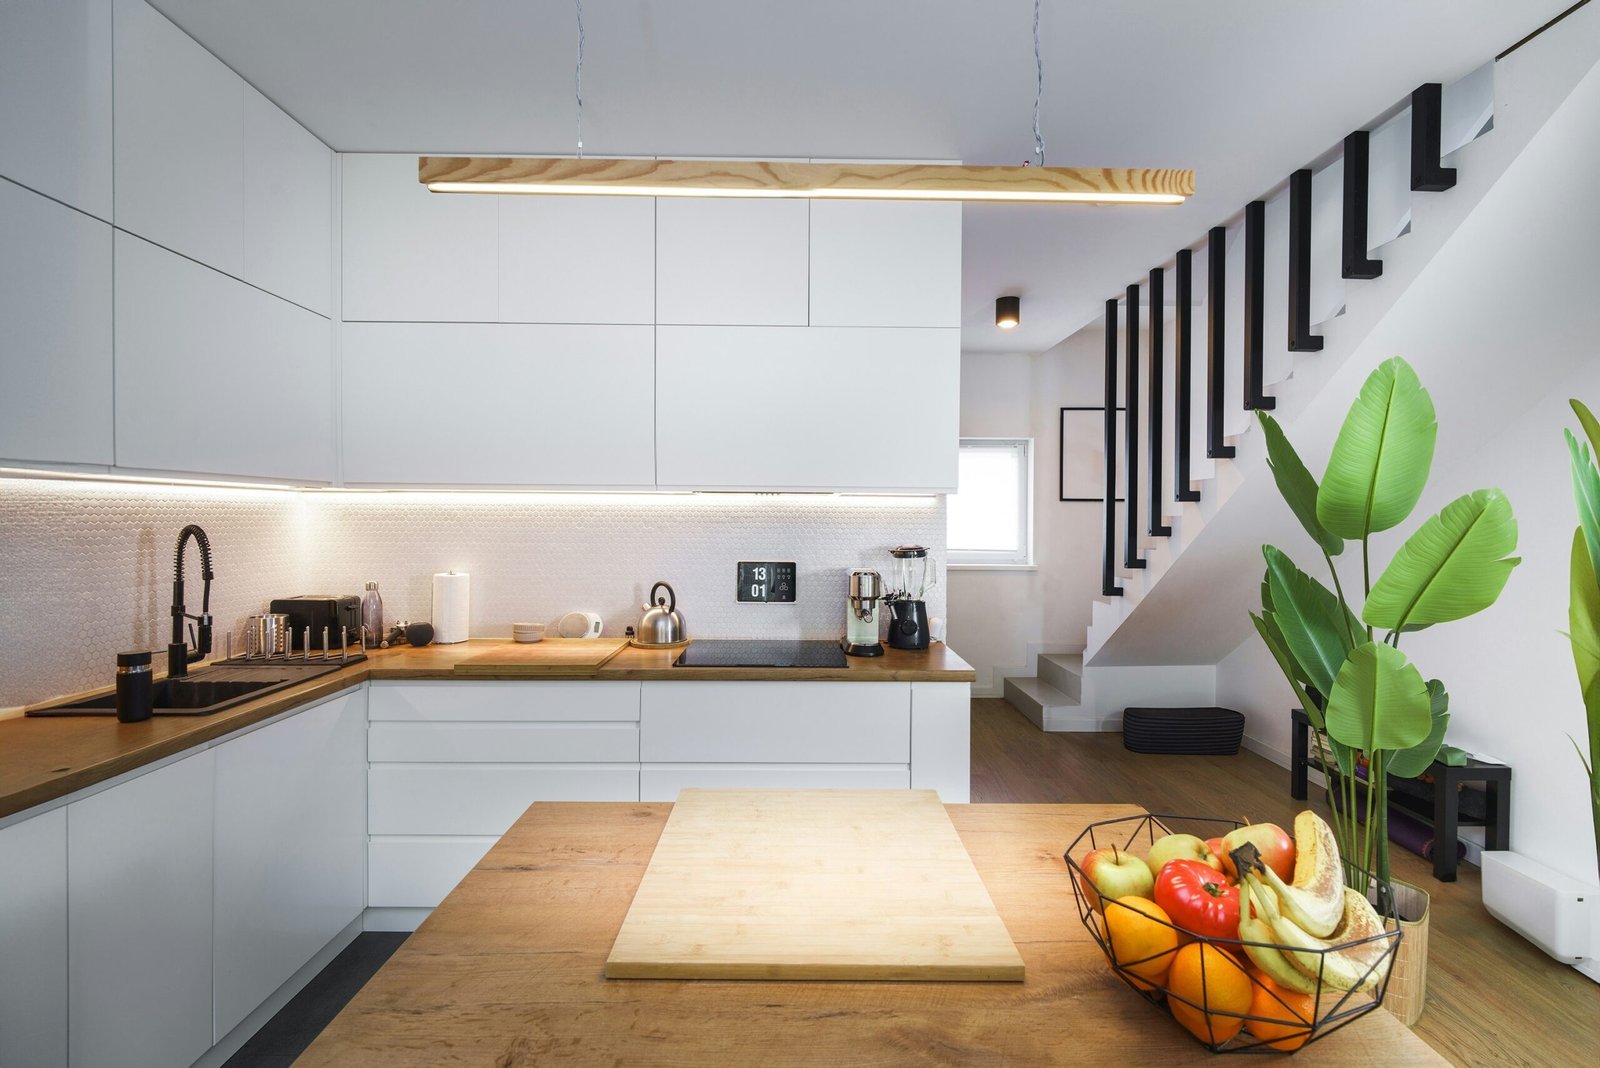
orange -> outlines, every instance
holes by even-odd
[[[1252,1005],[1254,985],[1250,977],[1231,955],[1204,941],[1182,947],[1174,957],[1167,980],[1168,1002],[1174,1016],[1185,1028],[1206,1044],[1213,1045],[1228,1041],[1239,1032]]]
[[[1315,1021],[1316,1004],[1313,996],[1284,989],[1259,969],[1251,968],[1250,973],[1255,982],[1249,1016],[1264,1018],[1248,1020],[1246,1025],[1251,1034],[1266,1041],[1271,1048],[1286,1051],[1295,1051],[1308,1041],[1311,1027]]]
[[[1164,981],[1178,944],[1178,934],[1165,911],[1151,900],[1129,896],[1115,899],[1104,907],[1105,929],[1117,963],[1124,971],[1151,982],[1138,985],[1145,989],[1154,989]]]

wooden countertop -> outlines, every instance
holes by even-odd
[[[1026,980],[1019,984],[672,980],[606,980],[602,968],[672,806],[665,804],[535,803],[332,1022],[296,1064],[302,1066],[489,1064],[855,1064],[1216,1064],[1212,1056],[1175,1022],[1139,998],[1114,976],[1079,920],[1061,852],[1088,822],[1139,813],[1127,805],[950,805],[946,808],[1026,964]],[[1295,1064],[1438,1065],[1445,1060],[1381,1008],[1295,1054]]]
[[[484,639],[416,649],[405,647],[374,651],[365,662],[207,717],[158,716],[139,724],[123,724],[110,716],[46,718],[0,717],[0,819],[212,741],[298,706],[372,679],[451,679],[468,683],[493,676],[455,676],[455,663],[512,642]],[[675,652],[626,648],[598,671],[597,679],[702,680],[973,681],[974,669],[941,643],[919,653],[888,650],[879,658],[854,658],[842,669],[670,668]]]

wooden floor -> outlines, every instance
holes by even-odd
[[[1429,863],[1397,847],[1394,875],[1431,891],[1432,905],[1428,1002],[1416,1033],[1455,1064],[1552,1066],[1600,1063],[1600,987],[1567,966],[1562,966],[1495,921],[1482,906],[1478,868],[1463,864],[1457,883],[1434,881]],[[1128,802],[1156,811],[1217,815],[1289,825],[1303,804],[1289,798],[1287,770],[1245,750],[1233,757],[1150,756],[1126,752],[1119,733],[1044,733],[1001,699],[973,700],[972,743],[972,802]],[[1313,789],[1313,804],[1327,812]]]

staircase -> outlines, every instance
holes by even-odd
[[[1260,362],[1262,392],[1315,472],[1367,370],[1389,355],[1406,354],[1436,393],[1451,388],[1451,379],[1494,383],[1488,394],[1507,407],[1529,404],[1540,380],[1539,351],[1506,344],[1527,374],[1434,353],[1432,369],[1417,363],[1418,340],[1450,333],[1448,321],[1430,320],[1415,308],[1437,303],[1440,289],[1469,294],[1506,267],[1485,235],[1503,227],[1507,201],[1534,205],[1560,225],[1560,213],[1537,206],[1560,203],[1563,193],[1530,194],[1529,172],[1538,173],[1553,144],[1594,143],[1589,98],[1600,95],[1600,4],[1574,11],[1558,28],[1442,89],[1447,128],[1440,165],[1456,168],[1454,187],[1411,189],[1408,156],[1405,186],[1386,201],[1379,191],[1380,137],[1387,132],[1391,167],[1397,125],[1409,145],[1411,114],[1403,102],[1369,133],[1373,173],[1367,252],[1382,263],[1340,264],[1341,210],[1336,203],[1331,231],[1336,289],[1328,290],[1329,221],[1319,214],[1312,227],[1313,279],[1323,279],[1309,330],[1323,337],[1321,351],[1289,351],[1285,182],[1267,194],[1265,325]],[[1216,704],[1215,666],[1253,634],[1247,611],[1258,605],[1262,542],[1298,547],[1305,536],[1277,495],[1253,413],[1244,408],[1243,307],[1243,213],[1226,221],[1227,286],[1221,440],[1233,455],[1207,456],[1206,286],[1200,274],[1208,242],[1194,245],[1192,384],[1188,485],[1174,485],[1174,339],[1168,335],[1163,353],[1167,389],[1161,439],[1165,469],[1156,496],[1163,535],[1149,536],[1149,448],[1144,448],[1134,487],[1117,481],[1118,496],[1137,501],[1137,567],[1122,563],[1130,512],[1120,504],[1110,539],[1116,594],[1095,598],[1082,655],[1040,654],[1033,675],[1005,679],[1005,698],[1044,730],[1115,730],[1125,705]],[[1317,163],[1314,184],[1341,172],[1344,159],[1337,148]],[[1150,323],[1149,286],[1135,287],[1141,322]],[[1538,315],[1539,298],[1523,295],[1514,318]],[[1526,226],[1528,247],[1556,242]],[[1172,261],[1165,265],[1167,301],[1174,296]],[[1491,206],[1475,225],[1472,217],[1488,197]],[[1177,311],[1169,302],[1164,319],[1170,331]],[[1577,171],[1582,164],[1556,152],[1564,166]],[[1148,372],[1149,345],[1136,355]],[[1148,398],[1136,395],[1131,402],[1147,412]],[[1209,670],[1212,696],[1202,699]]]
[[[1266,344],[1261,363],[1264,391],[1281,420],[1313,413],[1330,426],[1324,443],[1295,438],[1304,455],[1321,459],[1341,416],[1366,372],[1367,352],[1342,376],[1340,369],[1380,325],[1599,60],[1600,8],[1577,11],[1561,30],[1444,89],[1447,111],[1455,89],[1457,110],[1475,106],[1462,96],[1489,88],[1485,120],[1442,148],[1459,177],[1452,189],[1412,191],[1393,240],[1369,246],[1382,259],[1380,277],[1348,276],[1334,314],[1311,328],[1324,336],[1322,351],[1287,351],[1285,264],[1267,249]],[[1216,663],[1252,634],[1246,610],[1257,603],[1263,541],[1295,545],[1302,536],[1276,494],[1253,413],[1243,408],[1240,386],[1248,370],[1235,335],[1224,350],[1226,381],[1223,440],[1234,449],[1233,457],[1206,459],[1203,426],[1193,436],[1190,489],[1199,490],[1199,501],[1178,501],[1171,487],[1162,486],[1160,512],[1171,536],[1144,536],[1145,515],[1136,516],[1143,567],[1123,566],[1123,546],[1129,515],[1123,504],[1112,543],[1119,594],[1095,599],[1082,662],[1090,671],[1107,666]],[[1194,423],[1205,420],[1204,342],[1196,337]],[[1236,257],[1241,221],[1228,222],[1228,257]],[[1126,494],[1143,511],[1149,498],[1147,481]],[[1229,298],[1243,282],[1243,271],[1228,270]],[[1173,426],[1167,424],[1164,437],[1170,479]],[[1036,697],[1018,680],[1016,703]],[[1241,313],[1231,298],[1222,307],[1230,320]],[[1389,236],[1375,217],[1373,242]],[[1194,323],[1205,323],[1208,308],[1193,309]],[[1285,198],[1267,196],[1269,212]],[[1410,122],[1404,110],[1387,122]]]

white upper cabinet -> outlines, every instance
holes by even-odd
[[[30,461],[112,464],[112,233],[110,225],[7,182],[0,181],[0,362],[0,457]]]
[[[116,449],[118,466],[127,468],[331,482],[335,473],[331,323],[318,315],[127,234],[115,234]]]
[[[366,807],[366,691],[362,688],[227,742],[216,749],[215,898],[215,1040],[221,1040],[363,911],[365,891]]]
[[[325,145],[254,89],[244,87],[244,280],[321,314],[331,313],[331,209],[332,153]]]
[[[957,327],[961,326],[961,240],[962,210],[960,203],[926,203],[818,200],[812,203],[810,229],[810,324],[820,326]]]
[[[497,197],[486,195],[451,195],[430,193],[417,179],[417,155],[352,154],[342,156],[343,318],[348,321],[413,321],[493,323],[498,320]]]
[[[0,829],[0,1065],[39,1068],[65,1068],[68,1062],[67,857],[67,812],[63,806]]]
[[[69,1062],[82,1068],[165,1068],[191,1064],[212,1046],[214,753],[207,749],[68,805]]]
[[[143,0],[115,0],[115,225],[236,277],[244,277],[245,82]]]
[[[651,324],[654,320],[655,294],[654,283],[655,204],[653,198],[509,195],[489,198],[498,202],[498,319],[503,322],[621,324]],[[428,194],[440,199],[451,199],[443,194]]]
[[[960,351],[959,328],[915,329],[660,327],[657,332],[657,475],[662,489],[915,491],[944,492],[955,490],[958,437]]]
[[[808,201],[662,197],[657,200],[656,291],[656,322],[663,324],[718,325],[803,325],[807,324]]]
[[[0,4],[0,175],[39,191],[101,219],[112,220],[112,0],[7,0]]]
[[[503,485],[578,488],[650,488],[654,482],[652,327],[623,326],[395,323],[359,323],[343,325],[343,476],[348,483]]]

